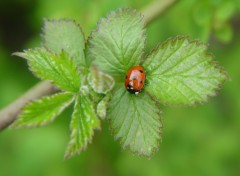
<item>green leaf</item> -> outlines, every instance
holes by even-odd
[[[223,25],[220,28],[216,29],[215,28],[214,34],[217,38],[217,39],[221,41],[221,42],[228,43],[232,40],[234,33],[232,26],[229,24],[227,23]]]
[[[89,84],[95,92],[100,93],[106,94],[108,92],[114,87],[115,83],[113,77],[99,70],[96,66],[92,66],[89,74],[87,79]]]
[[[71,121],[70,128],[71,132],[70,141],[67,147],[65,155],[65,159],[67,159],[75,155],[80,153],[81,151],[86,149],[88,143],[91,143],[94,132],[94,129],[99,129],[100,127],[100,122],[95,113],[95,111],[91,102],[88,98],[87,96],[81,96],[79,95],[76,99],[75,103],[74,110]]]
[[[90,46],[89,51],[92,56],[94,64],[95,64],[104,71],[113,75],[121,75],[134,65],[138,65],[141,61],[145,44],[145,32],[143,20],[143,16],[138,13],[134,10],[130,9],[120,9],[116,11],[109,14],[106,19],[101,19],[97,27],[97,30],[93,32],[90,41]]]
[[[50,80],[60,88],[60,89],[72,92],[78,92],[80,88],[80,75],[75,66],[72,59],[71,59],[67,53],[63,51],[59,54],[55,54],[47,51],[43,49],[38,48],[33,50],[28,50],[23,53],[13,53],[16,55],[24,58],[28,60],[28,63],[32,72],[34,73],[40,78],[44,80]]]
[[[17,120],[9,127],[12,128],[17,128],[36,127],[43,126],[47,125],[53,121],[54,121],[57,116],[67,107],[72,103],[73,99],[73,95],[69,93],[59,93],[51,96],[47,96],[40,99],[32,102],[26,105],[23,109]]]
[[[110,125],[115,139],[119,139],[123,149],[128,148],[133,152],[144,156],[150,157],[158,148],[161,141],[161,130],[162,126],[160,116],[160,112],[159,108],[147,93],[142,93],[138,95],[128,93],[124,87],[117,89],[109,104],[109,110],[107,116],[110,121]]]
[[[211,26],[210,26],[212,22],[211,20],[214,12],[212,9],[211,3],[208,1],[197,1],[194,6],[192,12],[193,12],[192,17],[193,15],[193,18],[198,25],[202,27],[203,26],[204,26],[208,25],[209,29]]]
[[[220,4],[215,10],[214,22],[217,21],[219,23],[225,23],[226,21],[231,19],[236,11],[236,5],[234,1],[226,1],[222,3],[220,3]]]
[[[145,86],[145,90],[154,97],[156,97],[160,102],[164,104],[175,105],[192,105],[196,103],[202,102],[206,102],[209,96],[214,96],[216,92],[224,82],[227,78],[226,72],[213,60],[212,56],[207,51],[207,46],[197,41],[191,41],[185,37],[177,37],[177,38],[169,40],[161,44],[151,52],[146,61],[143,65],[146,70],[147,76],[147,85]]]
[[[81,66],[85,66],[86,64],[84,55],[85,43],[84,35],[82,30],[79,24],[78,24],[73,20],[65,20],[61,19],[63,20],[44,20],[43,35],[43,46],[44,46],[49,49],[56,53],[60,54],[62,50],[64,50],[69,54],[71,58],[73,58],[75,65],[79,67]]]
[[[106,117],[108,104],[111,98],[110,94],[107,94],[97,105],[97,114],[103,121]]]

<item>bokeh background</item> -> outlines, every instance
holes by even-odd
[[[128,151],[122,151],[118,141],[114,141],[106,121],[102,121],[102,131],[97,131],[92,144],[80,155],[66,161],[63,160],[64,152],[69,139],[69,126],[71,107],[49,126],[36,129],[6,130],[0,133],[0,176],[111,176],[194,176],[240,176],[240,170],[240,35],[240,0],[181,0],[147,26],[147,51],[151,50],[156,44],[176,35],[187,35],[194,39],[199,39],[209,44],[209,51],[213,53],[218,61],[225,67],[232,79],[224,85],[217,97],[211,98],[208,103],[194,107],[162,107],[164,120],[163,141],[156,155],[150,160],[135,156]],[[109,0],[69,0],[65,1],[57,0],[0,0],[0,109],[21,95],[39,81],[28,70],[25,60],[11,55],[12,52],[39,46],[41,29],[43,22],[42,18],[74,18],[82,25],[87,37],[96,24],[101,16],[105,16],[110,10],[129,6],[140,10],[150,3],[150,0],[123,0],[119,1]]]

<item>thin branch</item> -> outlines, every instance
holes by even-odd
[[[142,9],[141,11],[144,16],[145,21],[148,25],[161,15],[161,14],[167,10],[174,4],[178,1],[176,0],[156,0],[154,1],[147,6]]]
[[[0,131],[1,131],[12,123],[16,118],[21,110],[22,107],[27,103],[33,100],[41,97],[47,95],[51,94],[57,91],[57,89],[48,81],[44,81],[39,83],[32,88],[23,95],[7,106],[0,111]]]
[[[51,94],[57,91],[57,89],[48,81],[44,81],[39,83],[32,88],[23,95],[7,106],[0,110],[0,131],[1,131],[7,127],[16,119],[22,108],[25,104],[32,100],[37,99],[43,96]],[[147,24],[151,23],[152,21],[158,17],[172,5],[176,2],[178,1],[176,0],[155,0],[150,4],[143,9],[141,11]]]

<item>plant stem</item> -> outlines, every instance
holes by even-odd
[[[176,0],[156,0],[154,1],[150,4],[142,9],[141,11],[144,16],[145,21],[148,26],[151,22],[152,22],[164,12],[170,7],[178,1]]]
[[[1,131],[7,127],[16,119],[22,108],[27,103],[32,100],[37,99],[43,96],[51,94],[57,91],[57,89],[48,81],[44,81],[39,83],[29,90],[23,95],[7,106],[0,110],[0,131]],[[176,0],[156,0],[141,10],[147,25],[151,23],[152,21],[158,17],[172,5],[176,2],[178,1]]]
[[[7,106],[0,111],[0,131],[1,131],[12,123],[16,118],[21,110],[22,107],[27,103],[33,100],[41,97],[47,95],[51,94],[57,91],[57,89],[48,81],[44,81],[39,83],[29,90],[23,95]]]

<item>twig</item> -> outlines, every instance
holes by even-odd
[[[57,91],[57,89],[48,81],[44,81],[39,83],[32,88],[23,95],[7,106],[0,111],[0,131],[1,131],[8,126],[14,121],[21,110],[21,109],[25,104],[34,99],[40,98],[40,97],[51,94]]]
[[[141,11],[144,16],[145,21],[148,25],[154,20],[158,17],[170,7],[178,1],[176,0],[156,0],[154,1],[150,4],[142,9]]]
[[[32,88],[23,95],[7,106],[0,110],[0,131],[1,131],[7,127],[16,119],[22,108],[25,104],[32,100],[37,99],[43,96],[51,94],[57,91],[57,89],[48,81],[44,81],[39,83]],[[152,21],[158,17],[172,5],[178,0],[156,0],[150,4],[143,9],[141,11],[147,24],[151,23]]]

